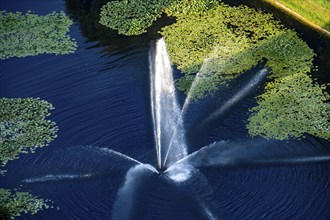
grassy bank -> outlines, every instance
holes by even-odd
[[[330,36],[330,4],[329,0],[263,0],[283,10],[309,25]]]

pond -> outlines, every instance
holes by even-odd
[[[30,10],[42,15],[57,11],[65,11],[74,22],[69,34],[77,40],[78,48],[75,53],[62,56],[44,55],[22,58],[12,58],[1,62],[0,85],[0,96],[10,98],[39,97],[55,105],[50,119],[56,122],[59,128],[58,137],[46,148],[37,150],[35,154],[20,155],[20,159],[8,163],[6,176],[0,177],[0,187],[25,190],[53,201],[55,208],[40,211],[36,216],[24,215],[19,219],[288,219],[327,219],[330,215],[329,205],[330,201],[330,145],[328,141],[312,137],[300,140],[280,141],[249,137],[245,125],[248,118],[248,109],[256,104],[254,97],[262,91],[265,71],[262,66],[256,67],[236,79],[224,91],[197,103],[190,104],[185,109],[185,114],[175,120],[182,121],[187,151],[180,158],[192,153],[181,165],[164,172],[168,166],[160,166],[166,159],[159,155],[159,151],[167,151],[156,147],[158,133],[154,131],[158,124],[155,114],[157,110],[154,85],[152,80],[157,71],[149,71],[155,60],[157,40],[161,37],[157,32],[162,25],[174,22],[170,19],[163,18],[150,28],[148,33],[137,37],[125,37],[103,27],[97,21],[99,8],[107,1],[78,1],[68,0],[36,1],[16,1],[4,0],[0,2],[1,10],[24,12]],[[301,31],[301,35],[321,56],[316,61],[321,71],[320,80],[325,82],[329,79],[326,73],[329,61],[320,47],[328,47],[327,41],[316,43],[315,34]],[[178,93],[178,109],[182,109],[185,103],[185,94]],[[161,119],[163,125],[169,122],[170,116]],[[174,147],[172,159],[180,150]],[[174,68],[174,79],[181,73]],[[158,108],[165,109],[166,101]],[[163,133],[170,132],[165,128],[161,128]],[[161,91],[167,90],[167,85]]]

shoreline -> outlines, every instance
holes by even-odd
[[[330,31],[327,30],[312,22],[295,11],[281,3],[275,0],[263,0],[263,2],[264,2],[271,5],[280,10],[291,16],[301,22],[316,30],[317,31],[322,34],[329,38],[330,38]]]

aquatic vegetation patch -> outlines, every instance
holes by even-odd
[[[257,65],[258,63],[266,61],[266,66],[270,67],[272,73],[271,77],[300,72],[309,72],[311,68],[314,54],[312,50],[292,31],[285,28],[275,20],[270,14],[266,14],[244,6],[232,7],[222,4],[215,8],[199,15],[193,14],[178,18],[177,23],[164,27],[161,32],[164,36],[168,44],[168,48],[172,62],[186,75],[178,81],[178,87],[187,94],[190,89],[191,75],[198,73],[198,81],[190,95],[192,99],[200,99],[216,90],[218,85],[225,84],[230,80],[235,78],[245,71]],[[205,83],[207,81],[215,82],[211,84]]]
[[[52,105],[46,101],[34,98],[23,98],[25,99],[18,98],[10,99],[1,97],[0,102],[1,109],[0,110],[0,160],[2,168],[10,160],[16,159],[20,153],[34,152],[36,148],[38,148],[46,146],[55,139],[58,128],[54,122],[45,118],[50,115],[49,111],[55,108]],[[0,170],[0,174],[4,172]]]
[[[100,17],[100,23],[105,26],[118,31],[119,34],[128,35],[139,35],[147,31],[145,30],[152,25],[154,21],[161,17],[162,13],[165,13],[170,16],[178,16],[192,13],[193,14],[198,14],[204,11],[206,11],[218,4],[215,0],[142,0],[122,0],[120,1],[110,1],[101,8]]]
[[[58,13],[54,12],[48,15],[42,16],[28,12],[25,15],[20,12],[12,13],[13,12],[0,11],[0,59],[7,59],[13,57],[20,57],[33,56],[41,54],[53,54],[60,55],[72,53],[77,49],[77,42],[67,34],[72,23],[72,21],[62,12]]]
[[[177,22],[163,28],[161,33],[165,37],[171,59],[184,74],[182,78],[178,80],[178,88],[188,94],[190,99],[198,100],[217,91],[220,85],[225,85],[231,80],[260,63],[264,64],[270,71],[269,77],[272,82],[268,83],[263,94],[258,97],[258,106],[251,109],[252,114],[247,125],[249,133],[253,136],[260,135],[267,138],[284,139],[303,137],[304,133],[329,139],[329,96],[325,91],[325,87],[313,82],[307,74],[312,72],[314,53],[303,40],[299,38],[295,32],[284,27],[269,14],[266,14],[244,6],[232,7],[221,3],[219,6],[205,13],[191,14],[177,18]]]
[[[31,194],[27,192],[20,192],[16,191],[12,192],[11,190],[0,188],[0,218],[3,219],[12,219],[19,216],[23,213],[28,213],[35,214],[40,210],[49,208],[48,203],[47,205],[46,201]]]
[[[211,9],[215,7],[219,4],[219,1],[215,0],[166,0],[164,6],[163,11],[169,16],[184,16],[188,14],[199,14],[203,12],[206,12]]]
[[[141,0],[134,0],[130,1],[112,1],[108,3],[101,8],[100,17],[100,23],[112,29],[118,30],[119,34],[130,35],[138,35],[146,32],[146,28],[150,27],[154,21],[158,19],[161,15],[161,11],[163,7],[162,1],[158,1],[148,0],[147,1]]]
[[[330,141],[330,126],[329,121],[330,109],[329,96],[325,91],[325,86],[321,86],[314,84],[312,80],[308,75],[301,73],[296,74],[290,75],[277,79],[273,82],[268,83],[265,88],[265,92],[257,97],[258,105],[250,110],[252,113],[248,121],[247,127],[250,135],[254,136],[259,135],[268,138],[273,138],[283,140],[288,139],[293,137],[297,138],[301,138],[305,133],[316,136],[321,137]]]

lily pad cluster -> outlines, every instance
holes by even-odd
[[[162,29],[162,33],[167,42],[169,53],[172,60],[185,75],[178,82],[178,88],[189,95],[191,99],[197,100],[211,94],[218,89],[220,84],[225,85],[231,80],[262,62],[270,71],[269,77],[272,81],[265,86],[264,94],[257,97],[258,106],[251,109],[251,113],[247,126],[250,136],[260,135],[266,138],[280,139],[299,138],[309,134],[330,140],[329,117],[330,113],[329,96],[325,90],[325,86],[321,86],[316,83],[308,76],[313,66],[314,53],[303,40],[299,38],[295,32],[284,27],[269,14],[266,14],[244,6],[232,7],[221,3],[218,7],[198,15],[194,14],[178,17],[177,22]]]
[[[146,32],[146,29],[152,25],[154,21],[161,17],[162,13],[172,16],[179,16],[184,14],[197,13],[195,14],[205,11],[217,5],[217,1],[213,0],[119,0],[115,1],[111,1],[102,7],[100,14],[100,23],[103,25],[115,30],[118,30],[118,33],[125,35],[138,35]]]
[[[161,1],[145,0],[135,0],[131,1],[112,1],[102,7],[100,14],[100,23],[112,29],[118,30],[119,34],[132,35],[137,35],[143,33],[147,27],[151,27],[152,23],[160,17],[163,5]]]
[[[49,208],[49,206],[44,199],[39,198],[27,192],[20,192],[16,191],[12,192],[11,190],[5,189],[0,188],[0,218],[3,219],[10,219],[19,216],[23,213],[28,213],[35,214],[40,210]]]
[[[35,98],[23,98],[25,99],[17,98],[12,99],[4,98],[0,98],[0,105],[0,160],[2,168],[10,160],[16,159],[20,153],[34,152],[38,148],[46,146],[55,139],[58,128],[54,122],[45,118],[50,115],[49,111],[55,108],[52,105],[46,101]]]
[[[312,135],[324,138],[330,140],[330,110],[329,95],[324,92],[325,86],[321,87],[313,83],[313,81],[308,75],[301,73],[294,74],[279,78],[274,81],[267,84],[264,93],[257,97],[258,105],[249,110],[252,112],[247,125],[250,135],[255,136],[260,135],[266,138],[274,138],[284,140],[295,137],[296,138],[303,138],[306,133]]]
[[[212,92],[217,90],[219,84],[225,84],[230,80],[238,76],[245,71],[257,65],[262,62],[266,61],[266,66],[270,67],[273,76],[277,76],[294,73],[296,71],[308,72],[312,65],[314,53],[294,32],[285,28],[269,14],[266,14],[244,6],[233,7],[223,4],[221,4],[215,8],[199,15],[193,14],[178,18],[176,23],[172,25],[164,27],[161,33],[165,37],[171,59],[185,75],[178,83],[179,89],[188,93],[192,79],[191,74],[194,75],[198,72],[198,83],[190,93],[191,99],[199,99]],[[214,83],[209,84],[210,81]]]
[[[7,59],[13,57],[21,57],[32,56],[40,54],[53,54],[60,55],[72,53],[76,50],[77,46],[76,40],[71,38],[67,34],[72,23],[72,21],[62,12],[58,13],[54,12],[44,16],[34,14],[30,11],[25,14],[20,12],[12,13],[13,12],[0,11],[0,59]]]

